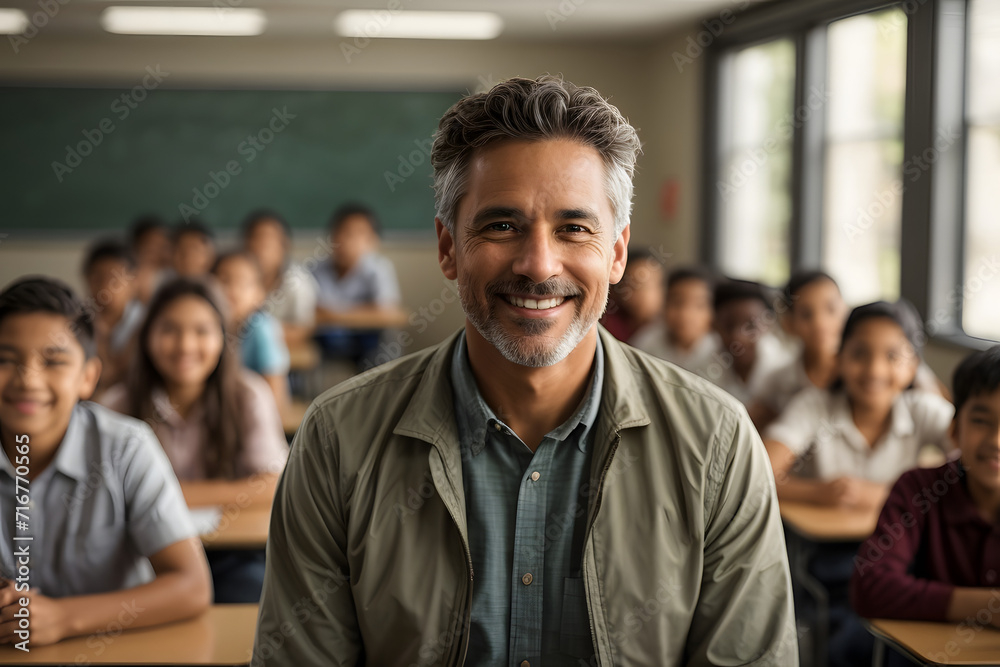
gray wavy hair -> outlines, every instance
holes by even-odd
[[[468,168],[475,150],[501,140],[537,140],[563,138],[573,139],[596,149],[604,162],[606,174],[606,189],[614,214],[615,240],[629,223],[632,203],[635,163],[641,148],[637,133],[622,114],[593,88],[577,86],[555,75],[544,75],[536,79],[512,78],[497,84],[488,91],[465,97],[449,109],[442,118],[434,138],[431,154],[437,217],[453,235],[458,202],[466,192]]]

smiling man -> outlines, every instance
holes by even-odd
[[[512,79],[459,101],[442,119],[433,147],[439,263],[446,278],[457,280],[467,326],[441,344],[352,379],[317,398],[298,433],[274,503],[254,657],[257,665],[794,665],[798,662],[788,570],[773,484],[764,449],[744,410],[734,399],[686,372],[620,344],[597,324],[607,302],[609,285],[621,279],[627,256],[633,171],[640,144],[634,128],[596,92],[547,75],[536,80]]]

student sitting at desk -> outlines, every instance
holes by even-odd
[[[117,622],[124,606],[143,610],[132,620],[132,627],[155,625],[198,615],[211,603],[211,590],[208,568],[177,481],[151,430],[142,422],[118,414],[85,400],[95,388],[100,371],[89,314],[67,285],[46,278],[26,278],[9,285],[0,295],[0,509],[0,643],[24,644],[26,649],[70,637],[105,631]],[[30,575],[23,577],[19,552],[23,544],[30,548]],[[30,616],[30,636],[26,636],[18,621],[25,604]]]
[[[693,370],[708,364],[719,345],[717,334],[712,331],[714,279],[709,271],[696,267],[681,267],[671,271],[667,277],[665,305],[662,316],[653,323],[636,333],[631,342],[637,348],[689,370]]]
[[[179,223],[174,231],[172,239],[172,261],[173,277],[195,277],[207,275],[214,262],[216,254],[214,236],[211,230],[198,220],[193,219],[188,222]]]
[[[1000,427],[1000,345],[968,356],[954,372],[953,391],[956,413],[949,433],[961,457],[935,469],[917,469],[904,473],[892,488],[872,536],[862,545],[856,557],[851,589],[854,608],[862,616],[872,618],[958,622],[965,632],[979,632],[985,624],[1000,627]]]
[[[129,231],[129,245],[136,264],[135,272],[136,296],[144,304],[148,303],[156,289],[171,266],[172,247],[171,240],[167,230],[167,225],[156,216],[143,216],[136,219],[132,224]]]
[[[103,400],[110,407],[150,423],[172,464],[189,506],[270,504],[288,450],[276,404],[269,388],[259,376],[240,367],[225,333],[226,311],[224,299],[210,281],[181,278],[163,285],[154,297],[139,335],[138,355],[127,384],[110,388]],[[230,552],[213,550],[209,554],[217,602],[257,602],[263,575],[263,552]]]
[[[378,244],[378,224],[373,211],[362,205],[348,204],[335,211],[330,224],[330,242],[332,249],[330,260],[319,264],[312,271],[318,286],[316,322],[320,329],[317,338],[327,357],[352,359],[361,367],[372,359],[378,346],[381,331],[405,323],[406,319],[400,308],[400,291],[392,262],[376,252]]]
[[[608,304],[600,322],[615,338],[623,342],[631,342],[635,334],[658,318],[664,306],[663,267],[659,260],[648,250],[641,248],[629,252],[625,273],[621,281],[610,288]]]
[[[781,416],[764,431],[763,438],[775,477],[779,501],[798,501],[831,506],[877,508],[883,503],[890,484],[904,471],[916,465],[921,446],[929,444],[948,451],[947,430],[954,411],[950,403],[938,395],[911,388],[919,362],[920,321],[909,304],[878,302],[854,308],[845,324],[838,359],[839,380],[829,389],[808,388],[795,396]],[[827,544],[810,565],[810,571],[827,589],[831,602],[830,665],[858,665],[870,660],[872,642],[848,607],[847,592],[857,543]]]
[[[134,350],[133,340],[144,316],[145,308],[138,298],[134,259],[125,245],[118,241],[102,241],[90,247],[83,265],[83,273],[90,295],[89,306],[92,310],[98,358],[102,365],[101,377],[95,395],[99,396],[104,390],[123,380]]]
[[[694,368],[694,372],[711,381],[749,407],[753,405],[761,390],[761,383],[771,370],[784,364],[789,358],[780,341],[769,332],[776,319],[767,287],[755,282],[729,279],[716,286],[713,302],[713,327],[719,338],[720,346],[708,361]]]
[[[286,409],[290,401],[288,384],[289,354],[280,325],[270,314],[262,309],[265,297],[265,290],[262,272],[254,257],[244,250],[221,254],[211,271],[222,287],[229,306],[229,321],[227,326],[244,367],[261,375],[270,387],[280,412]]]
[[[286,343],[290,346],[302,345],[310,339],[314,331],[317,285],[312,275],[296,263],[289,260],[291,233],[287,222],[274,211],[260,210],[251,213],[243,224],[244,248],[256,258],[263,274],[264,282],[268,294],[264,308],[281,323]]]

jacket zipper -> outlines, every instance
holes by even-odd
[[[616,431],[615,436],[608,454],[598,482],[596,499],[593,513],[588,523],[584,544],[584,553],[581,562],[586,558],[586,548],[590,541],[593,528],[599,508],[602,502],[603,485],[613,459],[621,440],[620,431]],[[588,618],[590,624],[591,636],[595,642],[596,656],[600,666],[600,650],[596,646],[597,639],[595,633],[594,612],[591,608],[589,589],[587,598]],[[583,564],[585,590],[587,590],[586,564]]]

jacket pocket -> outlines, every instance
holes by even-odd
[[[582,577],[568,577],[564,580],[564,587],[560,633],[560,652],[570,656],[589,660],[594,655],[593,640],[591,634],[584,585]]]

